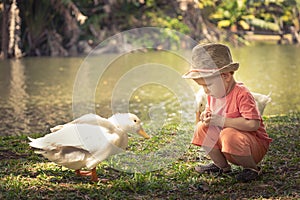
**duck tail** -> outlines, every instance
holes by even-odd
[[[30,137],[27,138],[30,140],[29,145],[34,148],[37,149],[42,149],[44,145],[42,144],[41,140],[37,139],[34,139]]]
[[[267,103],[270,103],[272,100],[271,96],[272,92],[271,90],[267,96],[268,98]]]

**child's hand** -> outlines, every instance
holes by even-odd
[[[211,116],[211,111],[205,111],[201,113],[200,117],[200,121],[206,125],[207,127],[209,125]]]
[[[225,122],[225,117],[221,116],[222,115],[211,114],[210,115],[205,121],[205,124],[206,122],[207,126],[210,125],[214,126],[223,127]]]

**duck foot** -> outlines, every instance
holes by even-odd
[[[81,176],[91,176],[91,181],[96,182],[98,182],[100,179],[97,177],[96,168],[94,168],[90,171],[86,171],[76,170],[75,169],[76,175]]]

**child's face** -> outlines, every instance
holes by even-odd
[[[228,76],[230,76],[230,74],[220,74],[222,75],[218,76],[206,78],[193,79],[196,83],[203,87],[206,94],[211,96],[215,98],[221,98],[225,96],[229,86]]]

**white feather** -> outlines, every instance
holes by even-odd
[[[108,119],[101,117],[95,114],[89,113],[91,114],[86,114],[68,123],[69,124],[83,124],[98,125],[108,129],[112,132],[115,127]],[[54,132],[61,129],[65,125],[58,125],[50,129],[52,133],[53,132]]]
[[[267,95],[251,92],[251,93],[253,96],[256,102],[256,104],[261,115],[263,115],[264,110],[267,104],[271,102],[271,92]]]
[[[128,137],[127,132],[132,131],[137,132],[141,130],[140,120],[134,114],[119,114],[114,117],[114,121],[103,118],[94,114],[87,114],[67,124],[61,125],[57,128],[51,129],[55,131],[42,137],[35,139],[28,137],[30,141],[29,145],[34,148],[38,149],[37,153],[41,154],[50,160],[56,163],[75,170],[80,169],[85,167],[89,169],[93,168],[102,161],[106,159],[110,156],[121,152],[128,146]]]

